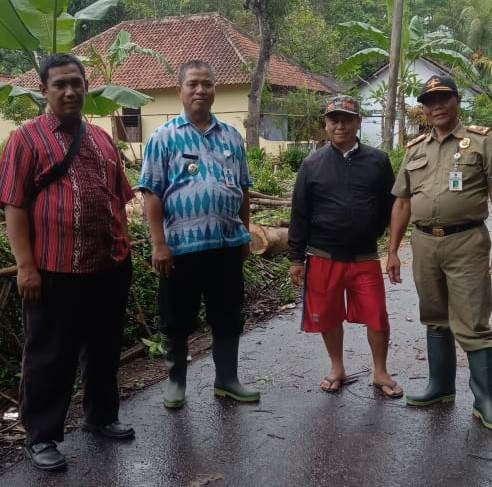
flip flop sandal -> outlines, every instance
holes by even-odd
[[[329,393],[335,393],[341,391],[342,387],[353,383],[358,381],[358,378],[354,377],[347,376],[346,378],[342,379],[336,379],[332,380],[326,377],[321,381],[320,387],[322,391]],[[339,383],[338,387],[334,389],[329,388],[333,385]],[[324,382],[328,383],[328,387],[323,385]]]
[[[320,386],[321,390],[328,393],[335,393],[339,392],[342,388],[344,384],[344,380],[342,379],[330,379],[326,377],[321,381]],[[337,386],[334,389],[333,386]]]
[[[377,383],[373,382],[373,386],[376,390],[380,392],[386,397],[393,399],[401,398],[404,394],[403,390],[399,393],[390,394],[385,391],[384,388],[385,387],[389,388],[393,391],[396,386],[398,386],[397,382],[394,381],[390,383]]]

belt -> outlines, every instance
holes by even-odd
[[[442,237],[457,233],[477,227],[483,224],[483,221],[472,222],[458,225],[436,226],[423,226],[416,224],[416,227],[421,231],[428,234],[432,235],[436,237]]]

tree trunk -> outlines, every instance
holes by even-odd
[[[280,227],[281,228],[271,227],[253,224],[250,224],[249,229],[252,239],[250,246],[251,248],[251,252],[258,255],[267,256],[276,255],[287,250],[288,248],[288,228]]]
[[[400,115],[399,120],[399,135],[398,142],[400,146],[404,145],[407,137],[406,128],[406,114],[405,99],[405,95],[402,89],[400,89],[398,95],[398,103]]]
[[[275,39],[272,24],[267,8],[268,0],[251,0],[244,3],[245,7],[253,12],[257,20],[261,39],[260,50],[258,60],[252,76],[251,86],[248,98],[248,116],[245,122],[246,132],[246,143],[248,149],[259,147],[260,115],[262,91],[265,83],[268,67]]]
[[[391,47],[389,68],[388,91],[386,106],[385,121],[385,129],[383,142],[385,150],[390,150],[393,148],[394,128],[398,79],[398,74],[400,62],[402,30],[403,12],[403,4],[404,0],[395,0],[394,5],[391,40]]]

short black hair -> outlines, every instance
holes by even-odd
[[[211,76],[214,83],[215,83],[215,73],[211,65],[205,61],[196,59],[194,59],[180,65],[178,69],[177,80],[178,86],[182,85],[186,76],[187,71],[191,69],[207,69]]]
[[[71,54],[60,54],[58,53],[50,55],[43,60],[41,64],[40,69],[39,75],[42,83],[46,86],[49,75],[49,70],[56,67],[63,66],[70,64],[75,64],[78,68],[84,79],[86,79],[85,69],[84,66],[77,57]]]

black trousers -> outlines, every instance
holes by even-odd
[[[226,338],[238,336],[242,333],[243,327],[242,309],[244,298],[244,285],[241,247],[230,247],[180,255],[173,257],[174,267],[168,277],[164,276],[160,279],[159,294],[159,299],[161,323],[161,330],[164,335],[173,339],[182,339],[190,335],[197,328],[197,319],[202,296],[205,304],[207,321],[212,329],[213,337]]]
[[[20,390],[21,418],[27,434],[27,444],[33,444],[45,441],[63,441],[65,420],[71,397],[80,353],[84,382],[84,397],[83,404],[86,422],[97,424],[110,424],[118,419],[119,399],[117,384],[117,375],[125,315],[132,272],[131,259],[127,260],[116,268],[96,274],[82,275],[42,272],[42,297],[38,303],[23,303],[23,314],[25,337]]]

